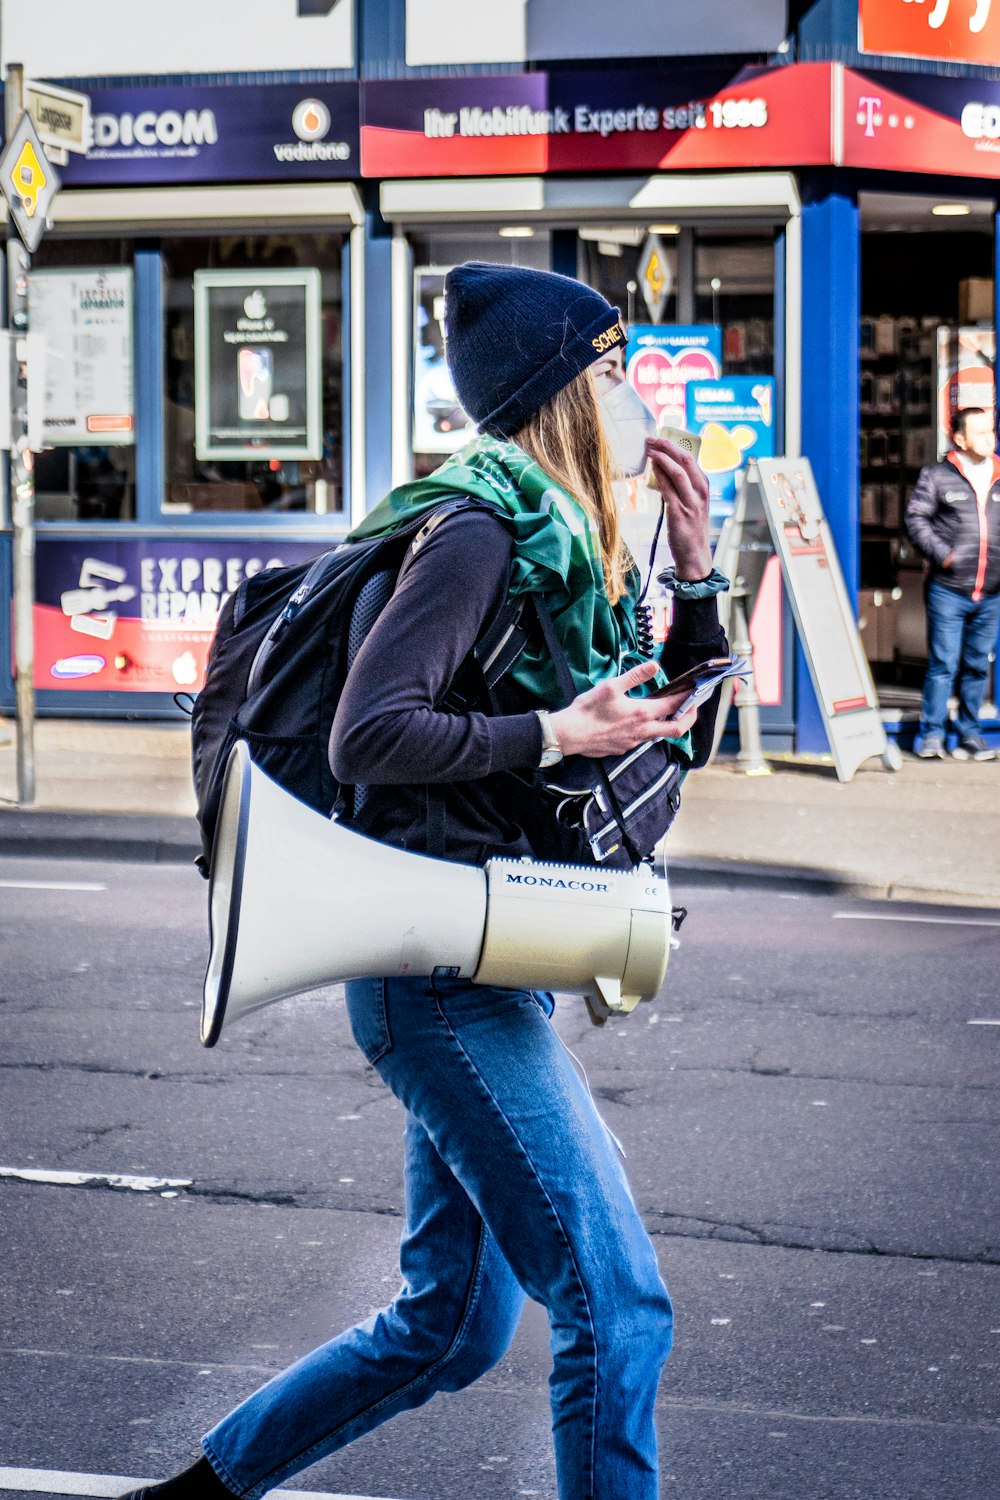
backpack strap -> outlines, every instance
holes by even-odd
[[[558,685],[564,700],[563,706],[567,708],[577,695],[565,653],[557,635],[552,617],[544,598],[539,594],[530,594],[529,598],[555,669]],[[621,835],[623,845],[634,865],[638,865],[642,858],[627,830],[625,819],[612,781],[603,759],[587,757],[594,766],[607,799],[608,807]]]
[[[522,623],[526,600],[508,598],[475,644],[471,656],[481,674],[487,697],[492,707],[492,690],[521,654],[528,635]],[[376,572],[361,589],[353,605],[346,665],[349,671],[364,640],[393,593],[399,572],[398,568]],[[423,546],[440,524],[451,515],[469,510],[488,511],[503,522],[506,513],[486,501],[459,496],[440,505],[416,527],[405,551],[414,554]],[[434,784],[425,784],[425,848],[431,857],[445,858],[447,845],[447,812],[444,787]],[[476,699],[451,689],[444,697],[443,706],[454,712],[467,712]],[[359,818],[370,798],[371,786],[356,785],[352,790],[352,818]]]

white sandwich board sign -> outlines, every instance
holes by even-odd
[[[740,573],[750,598],[759,584],[768,555],[775,550],[781,559],[782,575],[824,722],[839,780],[848,781],[863,762],[873,756],[886,757],[888,748],[876,691],[830,531],[808,459],[779,457],[750,462],[734,518],[723,530],[716,553],[716,565],[733,578]]]

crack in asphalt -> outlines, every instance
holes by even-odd
[[[118,1067],[112,1065],[74,1060],[32,1061],[0,1061],[0,1072],[32,1071],[41,1073],[76,1072],[97,1076],[132,1078],[143,1081],[218,1086],[267,1079],[308,1079],[325,1083],[345,1081],[336,1074],[319,1079],[309,1070],[274,1069],[242,1074],[217,1074]],[[942,1082],[862,1075],[800,1072],[788,1065],[734,1064],[700,1064],[676,1062],[669,1065],[669,1071],[675,1073],[702,1073],[712,1075],[744,1075],[810,1083],[827,1083],[946,1092],[991,1093],[995,1091],[990,1084],[965,1081]],[[368,1096],[355,1101],[352,1107],[359,1110],[390,1097],[374,1069],[366,1067],[362,1076],[352,1073],[351,1081],[360,1085]],[[626,1106],[631,1102],[629,1096],[641,1093],[639,1085],[602,1084],[591,1087],[593,1096],[606,1102]]]
[[[28,1061],[10,1062],[0,1062],[0,1071],[31,1071],[43,1073],[68,1072],[78,1072],[91,1075],[133,1078],[148,1081],[179,1081],[197,1083],[220,1084],[231,1080],[222,1075],[173,1073],[168,1074],[157,1070],[132,1069],[105,1064],[80,1061],[53,1061],[43,1062]]]
[[[800,1072],[786,1065],[721,1064],[670,1062],[666,1072],[718,1075],[745,1075],[807,1083],[830,1083],[878,1088],[894,1088],[946,1092],[995,1093],[994,1085],[965,1081],[939,1082],[864,1075]],[[638,1084],[627,1089],[601,1085],[592,1089],[593,1095],[607,1098],[616,1103],[629,1101],[615,1097],[618,1093],[638,1093],[642,1090]],[[630,1066],[627,1062],[613,1065],[623,1070]]]
[[[818,1231],[807,1226],[783,1226],[779,1229],[748,1223],[646,1208],[643,1213],[647,1229],[652,1237],[692,1239],[709,1239],[726,1242],[755,1244],[764,1247],[825,1253],[942,1262],[970,1265],[1000,1265],[1000,1246],[988,1245],[975,1252],[926,1251],[914,1248],[880,1246],[874,1240],[859,1236],[839,1237],[833,1232]],[[794,1231],[800,1228],[802,1234],[798,1237]]]
[[[318,1076],[310,1070],[266,1070],[236,1074],[217,1074],[118,1067],[113,1065],[75,1060],[57,1060],[42,1062],[25,1060],[16,1062],[8,1061],[0,1062],[0,1071],[30,1071],[42,1073],[78,1072],[90,1075],[132,1078],[143,1081],[208,1085],[229,1085],[268,1079],[310,1080],[319,1084],[345,1084],[345,1079],[337,1074]],[[367,1091],[369,1086],[368,1077],[359,1077],[355,1067],[346,1080],[351,1086],[360,1086]],[[370,1098],[364,1098],[358,1102],[357,1108],[365,1107],[374,1101]]]
[[[699,1239],[790,1250],[975,1266],[1000,1264],[1000,1246],[988,1245],[977,1251],[966,1252],[885,1246],[860,1236],[839,1237],[834,1233],[803,1226],[770,1226],[648,1208],[641,1210],[651,1238]],[[358,1213],[397,1219],[404,1217],[402,1208],[392,1204],[357,1203],[348,1197],[317,1188],[268,1193],[218,1185],[192,1185],[171,1194],[171,1198],[189,1198],[221,1206],[249,1205],[267,1208]],[[75,1190],[121,1193],[121,1188],[103,1181],[78,1184]],[[9,1178],[0,1184],[0,1192],[5,1188],[52,1188],[61,1184],[29,1183]]]

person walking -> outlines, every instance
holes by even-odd
[[[570,277],[475,262],[450,272],[446,286],[447,355],[459,397],[481,434],[429,478],[393,491],[352,535],[380,535],[463,494],[489,499],[495,510],[450,511],[410,547],[391,598],[360,647],[342,692],[331,735],[331,760],[338,781],[365,785],[364,831],[398,848],[427,849],[429,792],[441,793],[446,859],[480,863],[497,854],[534,854],[530,791],[535,771],[568,755],[615,756],[666,736],[685,765],[703,764],[710,753],[717,699],[680,718],[666,678],[727,649],[714,598],[728,583],[713,569],[708,537],[708,483],[692,459],[669,441],[648,438],[652,421],[624,379],[621,313]],[[402,1286],[392,1305],[309,1354],[247,1399],[202,1438],[202,1457],[182,1474],[133,1494],[152,1500],[252,1500],[398,1413],[470,1384],[500,1360],[512,1341],[526,1295],[545,1305],[551,1330],[550,1404],[559,1496],[564,1500],[656,1500],[659,1484],[653,1400],[672,1337],[672,1306],[613,1139],[552,1025],[553,996],[539,992],[482,986],[438,972],[348,983],[346,1009],[362,1054],[405,1107],[406,1214],[400,1254]],[[579,691],[565,704],[541,637],[532,635],[489,712],[448,712],[441,705],[482,632],[512,591],[541,590]],[[665,503],[676,603],[669,638],[660,660],[642,654],[637,618],[640,577],[621,540],[612,480],[649,462]]]
[[[957,683],[958,709],[956,724],[958,741],[951,753],[957,759],[992,760],[995,754],[981,734],[979,716],[986,685],[990,652],[994,649],[1000,626],[1000,470],[993,413],[981,408],[963,408],[955,413],[952,425],[954,447],[942,462],[922,468],[907,508],[905,520],[908,535],[928,564],[925,592],[927,618],[928,662],[924,684],[917,755],[924,759],[945,757],[948,701]]]

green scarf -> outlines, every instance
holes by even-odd
[[[384,536],[460,494],[491,502],[511,518],[514,545],[509,594],[541,593],[548,605],[578,693],[647,659],[639,650],[635,618],[641,579],[634,563],[627,573],[625,595],[612,607],[606,596],[597,524],[582,505],[546,475],[542,468],[514,443],[485,436],[477,437],[443,463],[431,476],[394,488],[349,535],[348,542]],[[510,674],[541,706],[562,703],[553,665],[542,642],[529,642]],[[647,693],[667,683],[662,671],[639,692]],[[689,753],[689,736],[675,742]]]

